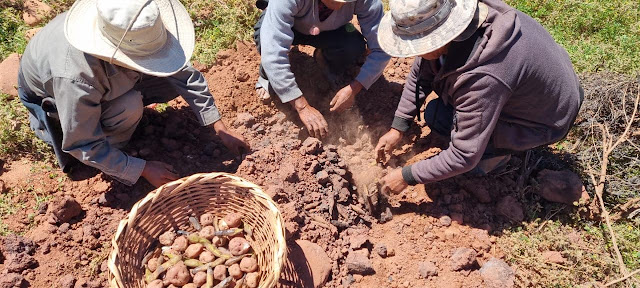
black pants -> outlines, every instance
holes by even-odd
[[[349,67],[355,65],[358,58],[364,54],[366,50],[366,42],[362,34],[349,23],[335,30],[322,32],[317,35],[307,35],[299,32],[293,29],[294,35],[293,45],[308,45],[321,49],[322,55],[326,61],[331,71],[336,74],[341,74]],[[261,53],[260,32],[262,23],[266,13],[264,11],[254,27],[254,39],[259,53]],[[260,76],[267,79],[261,64],[260,69]]]

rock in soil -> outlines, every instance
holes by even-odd
[[[364,234],[355,234],[357,235],[352,235],[350,238],[350,248],[355,250],[361,248],[364,244],[368,242],[369,240],[368,236]]]
[[[483,280],[486,288],[509,288],[514,287],[515,278],[515,274],[509,265],[502,260],[496,258],[492,258],[484,264],[480,269],[480,273]]]
[[[524,220],[524,214],[522,206],[515,197],[511,196],[506,196],[499,201],[496,206],[496,209],[499,214],[514,222],[520,222]]]
[[[419,262],[418,265],[418,269],[419,273],[422,278],[427,278],[431,276],[437,276],[438,274],[438,269],[436,265],[432,262],[430,261],[427,261],[423,262]]]
[[[23,287],[24,283],[24,277],[21,275],[17,273],[0,273],[0,288],[18,288]]]
[[[374,251],[380,256],[380,257],[385,258],[388,256],[388,251],[386,246],[387,245],[379,243],[381,244],[376,244],[373,250]]]
[[[246,113],[239,113],[236,118],[236,125],[238,126],[242,125],[248,128],[249,128],[255,124],[256,122],[256,120],[254,116],[249,113],[245,112]]]
[[[60,279],[58,282],[61,288],[73,288],[76,282],[76,278],[73,275],[69,274],[61,278]]]
[[[540,188],[537,192],[540,196],[549,201],[554,202],[571,205],[585,196],[588,201],[589,197],[583,185],[580,177],[576,174],[568,170],[560,171],[554,171],[546,169],[538,173],[537,179]]]
[[[5,262],[5,269],[9,272],[13,272],[20,273],[25,270],[36,267],[38,264],[36,260],[33,256],[29,255],[26,253],[20,253],[16,254],[11,254],[7,255],[7,258]]]
[[[367,275],[375,273],[372,263],[368,256],[368,252],[365,248],[361,250],[353,251],[347,256],[346,260],[346,264],[348,273],[352,274]]]
[[[57,224],[69,222],[73,218],[79,215],[83,212],[81,205],[73,198],[69,197],[65,197],[65,198],[61,200],[50,205],[49,210],[50,212],[49,223],[53,224]]]
[[[465,269],[469,269],[473,267],[476,263],[476,258],[477,254],[475,250],[468,248],[458,248],[454,250],[454,251],[450,259],[450,267],[452,271],[459,271]]]
[[[319,139],[311,137],[308,137],[302,144],[302,151],[306,154],[310,155],[313,154],[313,155],[317,154],[322,151],[322,143]]]
[[[30,239],[20,236],[13,234],[9,234],[11,235],[6,236],[2,242],[2,250],[5,255],[9,255],[22,253],[26,253],[30,255],[35,254],[36,246],[35,242]]]
[[[17,90],[16,88],[18,84],[17,81],[17,76],[19,69],[20,57],[17,53],[13,53],[3,60],[0,64],[0,92],[7,94],[14,97],[18,96]]]
[[[42,20],[50,15],[53,9],[48,5],[40,1],[34,0],[28,0],[24,2],[23,15],[23,19],[25,23],[29,26],[35,26],[41,22]]]
[[[332,261],[323,248],[316,244],[306,240],[297,240],[296,243],[299,247],[299,249],[296,247],[292,248],[291,254],[288,258],[293,262],[294,267],[309,267],[309,273],[312,277],[313,285],[316,288],[323,287],[331,274],[332,265]],[[303,280],[303,283],[309,283],[311,279]],[[299,273],[299,276],[303,276],[307,273]]]
[[[541,254],[546,263],[563,264],[567,261],[566,260],[562,255],[561,252],[555,251],[546,251]]]
[[[440,225],[447,227],[451,225],[452,221],[451,217],[444,215],[445,216],[441,216],[439,220]]]

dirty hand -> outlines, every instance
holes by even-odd
[[[325,137],[328,133],[328,125],[322,114],[317,110],[308,104],[308,103],[303,96],[293,100],[291,105],[295,108],[298,113],[301,120],[306,127],[312,137],[319,138]]]
[[[214,128],[216,132],[221,139],[224,145],[233,153],[237,155],[248,153],[250,150],[250,146],[242,135],[232,130],[228,130],[221,119],[214,123]]]
[[[143,177],[151,184],[155,187],[158,187],[171,181],[178,179],[178,176],[174,169],[171,165],[158,161],[146,161],[146,163],[141,176]]]
[[[399,143],[402,138],[403,134],[398,130],[392,128],[384,135],[380,138],[378,143],[375,148],[375,152],[377,153],[376,158],[376,162],[384,162],[385,158],[385,154],[391,154],[392,149]]]
[[[399,168],[392,171],[380,180],[381,187],[380,191],[386,196],[388,197],[389,193],[396,195],[401,193],[404,189],[408,187],[408,185],[405,181],[402,175],[402,168]]]
[[[355,96],[361,91],[363,87],[361,83],[355,80],[351,84],[346,86],[336,93],[336,94],[329,104],[331,105],[330,112],[341,112],[349,108],[354,104],[355,100]]]

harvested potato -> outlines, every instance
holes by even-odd
[[[181,288],[198,288],[198,286],[197,285],[192,283],[189,283],[185,285]]]
[[[246,254],[251,248],[251,247],[249,243],[246,239],[238,237],[234,238],[229,241],[229,250],[233,256],[237,256],[239,255]]]
[[[201,253],[202,253],[204,249],[204,245],[199,243],[195,244],[193,244],[189,245],[185,251],[185,256],[189,258],[194,259],[198,258]]]
[[[207,240],[211,240],[215,237],[214,232],[215,234],[215,228],[212,226],[205,226],[199,233],[200,236],[206,238]]]
[[[206,226],[213,225],[215,217],[213,214],[209,213],[206,213],[200,216],[200,225],[202,226]]]
[[[256,259],[255,259],[251,257],[246,257],[242,259],[240,263],[240,268],[242,272],[254,272],[258,270],[258,265]]]
[[[242,219],[241,216],[237,213],[232,213],[234,212],[227,214],[223,219],[228,228],[236,228],[242,225]]]
[[[191,276],[187,267],[184,262],[180,261],[168,270],[165,277],[165,280],[168,280],[168,283],[181,287],[190,282]]]
[[[148,288],[164,288],[164,285],[162,280],[161,280],[158,279],[153,281],[146,286]]]
[[[165,246],[169,246],[173,244],[173,243],[176,238],[176,233],[173,231],[166,231],[166,232],[161,235],[160,234],[159,241],[160,243]]]
[[[153,258],[149,260],[147,264],[147,268],[152,272],[155,272],[158,266],[158,258]]]
[[[259,276],[260,276],[258,272],[247,273],[245,280],[245,283],[248,287],[253,288],[254,288],[258,287],[259,281]]]
[[[239,264],[232,264],[228,269],[230,277],[231,276],[235,279],[241,279],[244,274],[241,270]]]
[[[215,255],[211,252],[207,250],[204,250],[199,256],[199,260],[204,263],[208,263],[214,261],[215,259]]]
[[[188,239],[184,236],[179,236],[181,237],[177,237],[171,246],[171,250],[172,249],[179,252],[183,252],[187,249],[188,245]]]
[[[225,279],[227,276],[227,267],[224,265],[217,265],[214,269],[213,271],[214,279],[221,281]]]
[[[206,283],[207,273],[204,271],[200,271],[193,276],[193,283],[198,286],[198,287],[203,285]]]

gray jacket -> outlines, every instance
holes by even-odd
[[[140,176],[145,165],[145,161],[127,154],[109,144],[101,128],[101,103],[115,99],[133,88],[141,77],[141,73],[108,63],[74,48],[66,39],[63,28],[66,12],[59,15],[44,27],[29,43],[21,59],[21,70],[25,81],[24,86],[38,97],[54,97],[63,134],[62,150],[70,154],[85,164],[97,168],[129,185],[134,184]],[[201,73],[192,67],[188,66],[168,79],[193,110],[202,125],[208,125],[218,121],[221,117],[208,88],[206,81]]]
[[[261,54],[262,65],[268,77],[270,85],[283,102],[288,102],[302,96],[290,67],[288,52],[293,42],[294,34],[293,29],[301,33],[308,35],[311,27],[315,25],[322,31],[329,31],[334,30],[348,23],[353,19],[353,15],[357,15],[363,36],[367,39],[367,46],[371,52],[367,57],[356,79],[367,89],[380,77],[390,58],[380,47],[377,41],[377,32],[378,26],[384,14],[381,0],[359,0],[347,3],[340,9],[332,12],[330,16],[324,21],[319,21],[318,10],[318,0],[279,0],[269,2],[269,6],[265,11],[265,15],[260,32]]]
[[[489,17],[476,35],[465,42],[453,43],[450,47],[444,66],[440,68],[437,61],[428,61],[417,58],[407,79],[392,127],[405,132],[418,112],[415,93],[417,84],[421,86],[419,98],[422,102],[430,92],[435,91],[445,103],[454,107],[454,126],[451,132],[451,141],[448,148],[434,157],[403,168],[403,175],[408,184],[426,183],[445,179],[471,170],[478,164],[490,140],[497,149],[520,151],[555,142],[565,136],[573,123],[581,105],[581,88],[568,54],[539,23],[527,15],[498,0],[481,0],[489,6]]]

